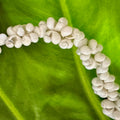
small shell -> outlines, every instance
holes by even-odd
[[[96,50],[97,45],[97,41],[93,39],[92,38],[89,42],[89,47],[94,50],[95,48]]]
[[[24,28],[20,27],[19,27],[16,32],[17,32],[17,35],[20,36],[24,36],[25,33]]]
[[[56,23],[55,30],[57,31],[61,31],[62,28],[68,25],[68,22],[66,18],[63,17],[59,19],[57,25]]]
[[[60,34],[56,32],[52,32],[51,37],[51,39],[52,43],[56,45],[60,43],[61,39],[61,38]]]
[[[114,108],[109,108],[111,109],[104,108],[103,111],[104,114],[107,115],[107,116],[112,114],[114,110]]]
[[[48,36],[44,36],[43,40],[44,40],[45,43],[50,43],[51,42],[51,38]]]
[[[102,85],[99,86],[92,86],[93,90],[97,92],[96,93],[104,88],[103,87]]]
[[[101,104],[102,108],[106,108],[110,109],[111,108],[115,108],[115,106],[114,102],[109,101],[111,100],[106,99],[102,101]]]
[[[97,67],[96,69],[96,73],[99,74],[108,72],[108,68]]]
[[[34,29],[34,28],[33,24],[29,23],[25,26],[27,32],[29,33],[33,31]]]
[[[47,19],[47,25],[48,29],[51,29],[49,30],[54,29],[56,22],[54,18],[50,17]]]
[[[113,116],[115,119],[116,120],[120,120],[120,111],[117,111],[117,110],[113,112]]]
[[[109,67],[111,63],[111,60],[106,56],[104,61],[102,62],[101,66],[104,68]]]
[[[71,41],[72,40],[64,39],[60,41],[62,42],[59,43],[60,48],[65,49],[70,49],[73,45]]]
[[[22,44],[26,46],[29,46],[31,44],[31,40],[29,36],[30,35],[27,35],[23,36],[22,40]]]
[[[68,26],[67,26],[63,28],[62,27],[61,33],[62,37],[64,37],[68,36],[72,34],[72,27]]]
[[[103,46],[99,44],[98,43],[96,50],[97,52],[101,52],[103,50]]]
[[[72,35],[74,39],[76,39],[80,41],[81,40],[85,38],[85,34],[78,29],[76,28],[74,28],[73,31]]]
[[[85,67],[86,66],[90,65],[90,61],[88,60],[84,61],[82,61],[82,63]]]
[[[6,46],[9,48],[15,47],[14,46],[16,41],[20,39],[21,38],[16,35],[12,35],[9,37],[8,38],[6,42]]]
[[[109,78],[109,72],[105,72],[105,73],[100,74],[99,77],[101,80],[105,80]]]
[[[85,61],[89,59],[90,57],[90,55],[87,55],[81,54],[80,57],[81,60]]]
[[[103,88],[102,90],[98,91],[97,90],[97,95],[98,95],[102,98],[107,98],[108,95],[108,91],[107,90]]]
[[[13,48],[14,46],[13,41],[11,40],[7,40],[6,42],[6,46],[9,48]]]
[[[89,65],[84,66],[87,68],[85,69],[91,70],[96,68],[97,67],[96,64],[95,60],[93,58],[92,56],[88,61],[89,61]]]
[[[40,29],[40,33],[39,37],[42,38],[44,37],[47,29],[47,25],[46,24],[42,24],[39,28]]]
[[[35,27],[34,32],[40,37],[41,36],[41,32],[39,27]]]
[[[37,33],[30,33],[29,35],[31,40],[33,43],[37,43],[39,39]]]
[[[91,51],[89,47],[87,46],[82,46],[80,49],[80,53],[86,55],[92,54],[91,53]]]
[[[103,62],[105,59],[105,55],[101,53],[97,53],[94,57],[94,59],[98,62]]]
[[[40,21],[39,23],[39,27],[43,25],[46,25],[46,22],[44,21]]]
[[[108,90],[110,92],[116,91],[119,90],[119,85],[115,83],[114,84],[113,88]]]
[[[6,40],[7,40],[7,35],[2,33],[0,35],[0,46],[4,45]]]
[[[114,82],[115,80],[115,76],[113,75],[109,75],[107,79],[104,79],[105,84],[107,82]]]
[[[18,28],[23,27],[24,29],[24,25],[17,25],[13,27],[12,28],[12,29],[15,33],[16,35]]]
[[[107,98],[111,101],[115,101],[114,102],[118,100],[120,98],[118,96],[114,98],[109,97]]]
[[[22,42],[21,39],[17,39],[15,42],[15,46],[16,48],[20,48],[22,46]]]
[[[11,26],[7,28],[7,33],[9,36],[14,35],[16,34],[14,30],[13,32],[13,26],[12,28]]]
[[[118,96],[119,95],[117,91],[112,91],[114,92],[109,92],[108,95],[110,98],[114,98]]]
[[[116,105],[120,107],[120,100],[119,98],[116,102]]]
[[[81,48],[79,47],[86,46],[88,42],[88,40],[89,39],[85,38],[81,40],[77,39],[73,39],[75,40],[73,42],[75,46]]]
[[[95,86],[102,86],[103,85],[103,81],[96,77],[94,79],[93,77],[92,84]]]
[[[109,90],[113,88],[114,86],[114,82],[107,82],[109,83],[105,83],[104,86],[105,89],[109,89]]]

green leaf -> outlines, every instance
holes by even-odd
[[[3,48],[3,52],[0,57],[0,64],[1,68],[0,77],[0,120],[110,120],[109,118],[103,115],[102,110],[100,106],[101,99],[98,98],[94,93],[91,86],[91,79],[96,76],[95,71],[88,71],[83,67],[79,58],[76,54],[76,48],[68,50],[63,50],[56,46],[52,44],[45,44],[41,38],[37,44],[32,44],[28,47],[23,46],[22,48],[18,49],[9,49],[4,46]],[[69,21],[69,25],[78,28],[85,33],[87,38],[90,39],[94,38],[95,39],[104,46],[104,53],[111,58],[112,64],[110,68],[110,72],[116,76],[116,82],[120,84],[119,77],[120,68],[119,53],[120,49],[119,45],[120,29],[119,21],[120,17],[120,1],[106,0],[54,0],[15,0],[11,1],[7,0],[0,0],[0,32],[6,32],[7,27],[11,25],[21,24],[25,24],[30,22],[37,25],[40,20],[47,20],[47,18],[51,16],[57,20],[64,15]]]

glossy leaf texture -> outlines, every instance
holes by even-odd
[[[3,46],[3,52],[0,56],[0,112],[0,120],[110,120],[109,118],[102,114],[102,110],[100,106],[101,99],[95,95],[92,89],[91,84],[91,79],[96,76],[95,71],[88,71],[83,67],[79,58],[76,54],[76,48],[68,50],[63,50],[56,46],[52,44],[45,44],[41,38],[37,44],[32,44],[28,47],[23,46],[22,48],[18,49],[9,49]],[[68,18],[70,26],[76,27],[83,31],[88,39],[95,39],[104,46],[104,53],[111,58],[112,64],[110,68],[110,72],[116,76],[116,82],[120,84],[120,75],[119,77],[120,69],[120,44],[119,46],[120,30],[119,20],[120,18],[120,1],[116,0],[50,0],[0,0],[0,32],[6,32],[7,27],[13,25],[31,23],[37,26],[40,20],[47,20],[48,17],[53,16],[56,20],[63,16]]]

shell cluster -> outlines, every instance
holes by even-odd
[[[40,40],[38,39],[42,37],[45,43],[50,43],[50,42],[56,45],[58,45],[63,49],[69,49],[73,47],[73,45],[77,47],[77,49],[76,53],[79,55],[83,65],[85,66],[85,68],[89,70],[96,69],[96,73],[97,75],[92,81],[92,87],[94,91],[94,93],[104,99],[101,104],[101,105],[103,109],[103,113],[111,118],[116,120],[120,120],[120,94],[118,93],[119,87],[119,85],[115,83],[115,76],[109,73],[109,67],[111,63],[111,61],[107,56],[102,53],[103,48],[102,45],[98,44],[96,40],[92,39],[88,41],[88,40],[83,32],[76,28],[71,28],[73,27],[68,26],[68,22],[66,18],[62,17],[57,22],[54,18],[50,17],[46,21],[48,22],[42,21],[40,21],[38,25],[39,26],[34,26],[33,24],[29,23],[25,25],[21,25],[11,26],[7,28],[7,35],[3,33],[0,34],[0,46],[6,45],[9,49],[10,48],[14,47],[19,48],[23,46],[21,45],[28,46],[32,43],[36,43]],[[0,54],[2,51],[1,46],[0,48]]]

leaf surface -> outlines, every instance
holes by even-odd
[[[56,46],[52,44],[45,44],[41,38],[37,44],[32,44],[28,47],[23,46],[22,48],[18,49],[8,49],[7,47],[3,47],[3,52],[0,57],[0,64],[1,68],[0,77],[0,120],[111,120],[102,114],[102,110],[100,106],[101,99],[98,98],[94,93],[91,86],[91,79],[96,76],[94,71],[88,71],[84,69],[79,58],[76,54],[76,48],[68,50],[63,50]],[[6,0],[0,0],[0,32],[6,32],[7,27],[13,25],[21,24],[25,24],[30,22],[37,26],[40,20],[47,20],[48,17],[52,16],[57,20],[62,16],[66,17],[69,21],[69,25],[78,28],[83,31],[88,39],[95,39],[104,46],[104,53],[111,58],[112,64],[110,68],[110,72],[116,76],[116,82],[120,84],[119,78],[120,66],[120,61],[119,59],[120,55],[119,51],[120,51],[119,41],[120,33],[119,35],[120,27],[119,23],[120,15],[120,7],[119,9],[120,1],[104,0],[75,0],[23,0],[12,0],[14,1]]]

